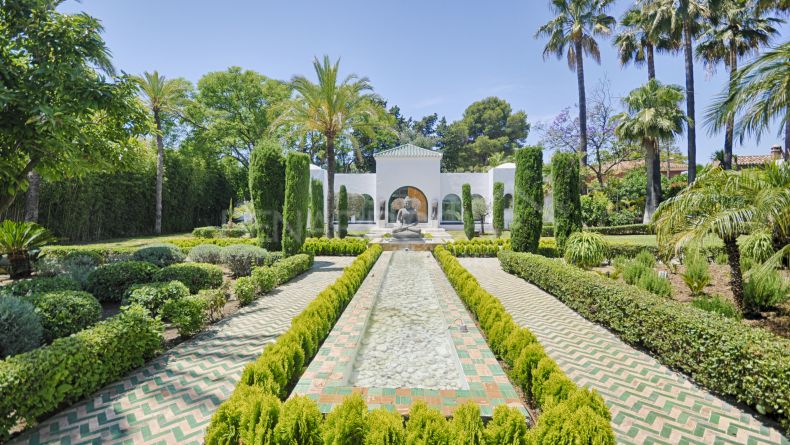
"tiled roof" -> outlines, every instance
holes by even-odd
[[[640,159],[641,160],[636,160],[624,161],[612,167],[609,173],[612,174],[617,174],[626,172],[636,168],[642,167],[646,164],[644,160]],[[687,171],[688,167],[686,163],[670,162],[669,171],[672,172],[682,172]],[[667,165],[665,160],[660,161],[660,171],[665,174],[667,170]]]
[[[443,153],[430,150],[411,144],[405,144],[374,154],[374,158],[441,158]]]

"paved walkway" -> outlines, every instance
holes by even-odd
[[[207,332],[174,348],[121,381],[106,387],[92,397],[65,410],[45,421],[32,431],[16,439],[11,443],[112,444],[118,443],[137,444],[202,444],[205,428],[217,406],[231,394],[245,365],[260,354],[265,344],[273,341],[290,326],[290,321],[324,288],[336,279],[353,258],[349,257],[318,257],[311,271],[284,285],[213,327]]]
[[[765,426],[748,414],[694,385],[681,375],[668,369],[651,357],[629,346],[605,329],[581,317],[552,296],[527,282],[502,270],[496,258],[464,258],[460,261],[479,281],[484,288],[499,299],[518,323],[530,329],[544,346],[547,352],[576,383],[596,389],[604,398],[612,413],[612,422],[619,444],[790,444],[777,430]]]

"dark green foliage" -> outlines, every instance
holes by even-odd
[[[35,423],[36,419],[61,407],[77,401],[125,375],[132,369],[139,366],[158,352],[162,344],[161,325],[149,316],[143,308],[133,306],[120,314],[70,336],[58,339],[51,344],[0,362],[0,440],[8,439],[9,430],[22,420],[29,424]]]
[[[468,240],[473,239],[475,234],[474,229],[474,219],[472,209],[472,201],[471,188],[470,184],[467,183],[462,185],[462,198],[463,218],[464,232]]]
[[[661,278],[655,270],[651,269],[646,269],[637,282],[637,286],[641,288],[649,291],[657,295],[665,297],[670,297],[672,294],[672,289],[669,280],[665,278]]]
[[[136,284],[131,286],[125,295],[123,303],[126,305],[131,304],[136,304],[141,306],[148,310],[154,316],[159,316],[163,308],[168,301],[177,301],[182,299],[189,295],[189,289],[180,281],[173,280],[169,282],[159,282],[144,284]]]
[[[0,359],[32,350],[40,345],[43,337],[43,328],[39,317],[35,312],[34,306],[28,301],[15,297],[0,297]],[[4,437],[2,420],[0,420],[0,438]],[[0,383],[2,383],[2,376],[0,376]]]
[[[258,267],[253,270],[251,278],[256,296],[262,295],[269,292],[275,287],[288,281],[298,275],[310,269],[313,263],[313,256],[305,254],[297,254],[277,261],[270,266]]]
[[[167,300],[162,308],[162,317],[171,321],[176,327],[180,336],[185,337],[189,337],[195,334],[201,330],[207,321],[208,300],[201,295],[187,295],[182,298]]]
[[[363,398],[357,393],[345,398],[341,404],[335,406],[331,412],[327,415],[323,428],[323,437],[325,445],[363,445],[367,431],[367,407]]]
[[[346,188],[343,184],[339,190],[338,205],[339,227],[339,238],[343,239],[347,236],[348,220],[349,220],[348,209],[348,196]]]
[[[492,223],[495,233],[495,235],[498,239],[504,229],[504,183],[495,181],[493,191],[493,216]]]
[[[324,236],[324,206],[323,183],[317,179],[311,179],[311,191],[310,195],[311,201],[310,209],[311,219],[311,227],[310,236],[319,238]]]
[[[450,442],[450,434],[448,422],[438,410],[429,407],[422,401],[417,401],[412,406],[409,413],[409,419],[406,423],[406,443],[410,445],[448,445]]]
[[[271,250],[281,250],[283,211],[285,192],[285,159],[282,154],[282,149],[277,142],[268,139],[258,143],[252,151],[250,156],[249,177],[249,188],[255,211],[258,229],[257,234],[261,246]]]
[[[790,426],[790,401],[786,396],[790,390],[790,341],[776,336],[763,329],[743,325],[738,321],[710,315],[682,304],[598,275],[536,255],[502,252],[499,256],[504,270],[524,278],[557,298],[582,316],[611,330],[626,342],[649,351],[665,365],[693,376],[698,383],[719,393],[730,396],[780,420],[786,428]]]
[[[5,294],[15,296],[24,297],[41,294],[49,292],[71,290],[81,290],[80,284],[71,278],[63,277],[34,277],[34,278],[16,281],[10,284],[0,287],[0,296]]]
[[[511,242],[515,251],[536,253],[542,230],[543,208],[544,199],[543,188],[543,155],[540,147],[526,147],[516,152],[516,164],[513,218],[511,225]]]
[[[641,277],[652,270],[643,264],[638,261],[630,261],[625,264],[623,271],[623,278],[626,283],[633,285],[637,285]]]
[[[187,258],[189,261],[194,262],[214,264],[220,263],[221,259],[221,253],[222,249],[218,246],[213,244],[200,244],[190,249]]]
[[[347,238],[343,239],[335,238],[307,238],[302,248],[302,252],[315,256],[356,256],[364,252],[367,247],[367,239],[361,238]]]
[[[560,252],[564,252],[565,243],[572,233],[582,230],[582,221],[580,195],[579,160],[575,153],[557,152],[552,158],[552,188],[554,208],[554,235]]]
[[[180,248],[172,244],[162,243],[164,244],[155,244],[144,246],[137,250],[132,256],[133,260],[151,263],[159,267],[163,267],[182,262],[185,260],[186,256]]]
[[[285,200],[283,214],[283,235],[282,239],[283,251],[285,255],[292,255],[299,252],[306,237],[306,226],[308,211],[310,179],[309,172],[310,159],[307,154],[290,152],[286,162],[286,183]]]
[[[68,336],[96,323],[100,320],[102,313],[102,308],[97,299],[87,292],[77,291],[58,291],[44,294],[34,299],[35,311],[39,318],[44,331],[44,341],[48,343],[58,338]]]
[[[148,283],[154,281],[154,275],[158,272],[158,268],[154,265],[150,263],[135,261],[128,261],[102,265],[91,273],[88,278],[87,290],[92,294],[100,301],[121,301],[126,292],[131,285],[141,283]]]
[[[403,417],[397,412],[393,412],[389,411],[384,408],[379,408],[372,411],[367,415],[368,425],[368,431],[365,440],[365,445],[406,445],[406,437],[403,425]]]
[[[728,318],[740,319],[742,315],[735,305],[732,302],[717,294],[711,295],[705,295],[703,294],[693,299],[691,305],[705,311],[716,313]]]
[[[198,238],[217,238],[220,232],[220,227],[210,226],[204,227],[197,227],[192,230],[192,236]]]
[[[215,265],[200,263],[183,263],[172,265],[161,269],[157,271],[154,277],[154,281],[167,282],[174,280],[180,281],[189,288],[191,294],[195,294],[200,290],[218,288],[223,285],[223,274],[222,269]]]
[[[245,306],[249,304],[254,301],[255,295],[255,288],[251,278],[249,277],[240,277],[235,281],[233,289],[234,294],[239,301],[241,306]]]

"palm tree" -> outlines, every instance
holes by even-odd
[[[326,212],[328,227],[327,234],[331,239],[334,235],[334,180],[336,159],[335,144],[338,137],[353,129],[368,131],[386,119],[380,119],[383,108],[376,105],[377,96],[371,93],[372,88],[367,78],[360,78],[353,74],[340,81],[338,76],[339,68],[339,59],[333,64],[328,56],[324,56],[323,61],[314,60],[313,64],[319,83],[314,83],[302,76],[293,77],[292,83],[299,96],[288,110],[278,119],[278,123],[289,124],[302,133],[319,133],[324,137],[327,168]]]
[[[739,115],[740,119],[735,126],[734,132],[742,139],[747,135],[755,135],[758,140],[774,121],[780,122],[780,134],[784,130],[784,156],[786,163],[790,158],[790,87],[790,71],[787,67],[787,62],[790,58],[790,41],[766,52],[737,72],[726,91],[720,94],[707,110],[706,121],[714,131],[721,129],[727,122],[731,115]]]
[[[544,59],[554,54],[558,59],[566,57],[570,69],[576,72],[578,85],[579,105],[580,145],[579,149],[582,165],[587,166],[587,121],[583,58],[585,54],[592,57],[600,65],[600,52],[596,37],[609,35],[616,22],[615,18],[605,13],[615,0],[551,0],[552,11],[555,17],[540,27],[535,37],[548,37],[543,53]]]
[[[642,143],[648,173],[657,169],[656,160],[660,142],[672,139],[681,132],[686,119],[678,104],[683,98],[683,93],[680,87],[673,85],[664,85],[652,78],[647,84],[632,91],[622,100],[628,111],[617,116],[618,124],[615,130],[616,135],[623,139]],[[643,222],[649,223],[661,199],[661,185],[660,176],[647,174],[647,190]]]
[[[695,120],[694,68],[693,61],[694,56],[693,45],[693,40],[699,35],[702,30],[701,18],[707,14],[708,9],[706,0],[655,0],[650,2],[655,6],[653,25],[654,30],[664,32],[679,39],[676,43],[683,48],[685,62],[686,94],[686,114],[688,118],[687,128],[688,160],[688,181],[690,185],[696,178],[696,133],[694,124]]]
[[[773,35],[779,32],[773,25],[784,22],[778,18],[762,17],[751,0],[725,0],[716,9],[712,10],[710,19],[711,25],[700,37],[700,42],[697,47],[697,55],[711,68],[722,62],[730,70],[730,87],[736,76],[739,58],[749,55],[757,51],[759,47],[767,44]],[[727,169],[732,168],[733,139],[734,127],[734,115],[730,113],[726,118],[722,168]]]
[[[156,189],[156,202],[155,233],[160,235],[162,224],[162,206],[164,163],[164,153],[162,123],[163,114],[177,112],[190,89],[189,83],[182,79],[167,79],[156,71],[152,73],[144,72],[143,76],[133,76],[133,80],[137,83],[141,96],[147,107],[151,110],[156,128],[157,158]]]
[[[678,49],[675,41],[661,29],[653,28],[656,12],[653,3],[645,3],[638,7],[633,7],[627,10],[620,22],[621,30],[614,39],[614,44],[618,51],[620,64],[625,66],[633,62],[635,66],[647,65],[648,80],[656,79],[655,60],[655,51],[673,51]]]

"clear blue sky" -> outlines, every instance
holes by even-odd
[[[342,57],[341,70],[369,77],[375,89],[391,105],[398,105],[405,115],[417,118],[435,112],[455,121],[471,102],[494,94],[509,101],[516,110],[526,110],[531,123],[551,120],[561,109],[577,103],[576,79],[564,60],[542,60],[543,41],[534,39],[536,29],[550,18],[549,0],[505,1],[432,1],[404,0],[385,2],[368,0],[308,1],[300,0],[278,1],[137,0],[133,1],[70,0],[61,7],[61,11],[84,11],[101,19],[116,68],[132,73],[156,70],[169,77],[184,77],[194,82],[207,72],[221,70],[234,65],[257,71],[274,78],[286,80],[299,73],[313,78],[311,62],[314,56]],[[614,95],[622,95],[646,81],[646,71],[631,66],[621,69],[610,41],[601,41],[603,63],[599,66],[588,58],[585,65],[588,91],[603,76],[609,77]],[[726,72],[722,66],[712,76],[699,62],[696,67],[697,119],[701,119],[709,103],[725,84]],[[657,75],[660,81],[684,85],[683,57],[660,56],[657,61]],[[698,131],[698,162],[706,162],[723,143],[723,135],[708,136],[705,129]],[[758,143],[747,141],[735,148],[736,154],[767,154],[771,145],[781,141],[773,130]],[[620,0],[611,12],[618,18],[632,2]],[[790,27],[785,25],[777,42],[787,41]],[[682,150],[686,150],[685,135],[678,142]],[[537,142],[538,134],[533,131],[528,141]]]

